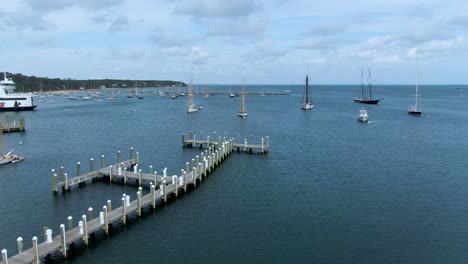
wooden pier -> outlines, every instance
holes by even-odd
[[[33,247],[23,251],[23,240],[20,236],[17,240],[18,246],[18,254],[10,258],[6,249],[2,250],[3,263],[7,264],[30,263],[40,263],[40,260],[58,251],[67,259],[70,249],[70,245],[81,240],[87,247],[90,238],[96,232],[104,232],[108,235],[111,223],[118,222],[125,226],[129,215],[135,214],[140,218],[145,207],[155,210],[157,203],[167,203],[169,196],[177,198],[181,194],[186,193],[189,186],[194,188],[227,158],[235,149],[234,139],[205,142],[207,148],[194,158],[191,163],[187,162],[185,169],[181,169],[180,175],[166,175],[166,167],[163,171],[163,175],[159,175],[150,168],[150,174],[143,173],[138,169],[139,155],[136,151],[136,158],[133,158],[133,149],[130,150],[130,160],[120,161],[120,151],[117,155],[118,162],[110,166],[105,165],[104,155],[101,159],[101,169],[94,170],[94,159],[90,160],[91,172],[81,175],[81,164],[77,162],[77,176],[69,179],[62,166],[61,170],[61,181],[57,182],[58,175],[52,169],[52,189],[55,194],[61,186],[63,190],[69,190],[70,186],[80,185],[96,179],[120,180],[125,183],[129,179],[138,180],[139,187],[134,200],[130,202],[130,196],[124,194],[120,202],[121,206],[112,210],[112,204],[110,200],[103,206],[97,217],[94,217],[93,208],[89,208],[87,213],[83,214],[77,226],[73,227],[73,219],[70,215],[67,220],[67,229],[63,223],[59,227],[59,235],[53,236],[51,228],[45,231],[45,241],[39,244],[37,236],[32,237]],[[143,181],[148,181],[150,191],[147,195],[142,196]],[[184,145],[189,144],[203,146],[204,142],[199,144],[194,135],[192,142],[184,140]],[[260,149],[264,153],[269,149],[264,146]],[[257,149],[256,145],[246,145],[252,149]],[[127,167],[133,167],[133,172],[127,171]]]
[[[185,147],[197,148],[197,147],[201,149],[206,148],[210,146],[215,146],[221,144],[221,142],[226,140],[226,137],[221,138],[219,135],[218,139],[215,132],[211,140],[210,136],[206,136],[206,139],[203,139],[201,135],[197,137],[193,132],[189,132],[188,135],[182,134],[182,145]],[[268,153],[270,147],[269,142],[269,138],[267,135],[266,138],[267,139],[261,138],[259,145],[252,142],[248,142],[247,137],[242,140],[238,134],[236,142],[233,142],[233,147],[237,152],[241,152],[256,153],[264,154]]]
[[[25,131],[25,120],[26,119],[22,118],[18,120],[13,120],[8,116],[6,116],[4,120],[0,121],[0,132],[6,133],[15,132],[21,132]]]

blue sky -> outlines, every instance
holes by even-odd
[[[83,79],[106,78],[133,79],[159,79],[189,81],[193,64],[195,83],[240,83],[242,75],[247,83],[272,84],[301,84],[308,73],[311,84],[351,84],[360,82],[360,68],[371,66],[374,84],[415,84],[417,70],[416,57],[420,59],[420,78],[422,84],[468,84],[468,1],[454,0],[443,1],[363,0],[348,1],[272,0],[236,0],[232,1],[212,0],[41,0],[8,0],[0,10],[0,71],[5,71],[40,76]]]

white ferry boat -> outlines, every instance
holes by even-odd
[[[14,93],[16,86],[12,79],[6,77],[6,73],[4,73],[4,79],[0,81],[0,112],[11,111],[29,111],[33,110],[38,106],[33,104],[33,95],[30,93]]]

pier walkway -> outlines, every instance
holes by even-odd
[[[18,254],[9,259],[7,250],[2,250],[3,263],[8,264],[31,263],[40,263],[40,260],[58,251],[66,258],[69,253],[69,246],[76,241],[82,241],[88,246],[90,236],[99,231],[103,231],[108,235],[110,226],[114,221],[125,225],[130,214],[136,214],[141,217],[143,208],[149,206],[152,210],[156,209],[157,201],[167,203],[169,196],[176,197],[180,194],[187,192],[188,185],[195,187],[200,183],[232,153],[235,145],[233,139],[219,141],[215,143],[210,142],[206,150],[192,159],[192,164],[186,162],[186,168],[181,170],[180,175],[167,176],[164,168],[162,176],[154,172],[148,174],[142,173],[138,166],[139,158],[138,151],[136,159],[133,158],[133,149],[131,149],[131,159],[120,162],[120,152],[118,152],[118,162],[111,166],[105,166],[103,155],[101,159],[101,169],[94,170],[94,159],[90,160],[91,172],[80,175],[81,164],[77,162],[77,177],[69,179],[62,166],[61,171],[62,180],[57,183],[57,175],[53,169],[52,183],[53,192],[56,193],[61,186],[64,191],[72,186],[79,185],[94,179],[103,178],[111,181],[117,179],[125,181],[129,179],[137,179],[140,186],[134,200],[130,202],[130,196],[124,194],[121,200],[121,206],[112,210],[112,204],[109,199],[99,213],[98,217],[94,217],[93,209],[89,208],[87,214],[83,214],[77,226],[73,227],[73,219],[70,215],[67,220],[68,224],[66,229],[64,223],[59,226],[59,235],[53,236],[51,229],[45,230],[45,241],[39,244],[36,236],[32,238],[32,248],[23,251],[23,240],[20,236],[17,240],[18,246]],[[150,191],[147,195],[143,196],[142,181],[148,181]],[[128,166],[133,167],[133,172],[127,170]]]

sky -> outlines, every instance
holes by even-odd
[[[417,77],[419,59],[420,84],[468,84],[468,0],[431,1],[415,0],[335,0],[321,1],[299,0],[82,0],[3,0],[0,6],[0,71],[54,78],[97,79],[111,78],[118,79],[169,80],[189,82],[192,74],[195,83],[222,84],[239,84],[242,78],[249,84],[302,84],[307,74],[311,84],[360,84],[361,67],[371,67],[373,84],[415,84]]]

